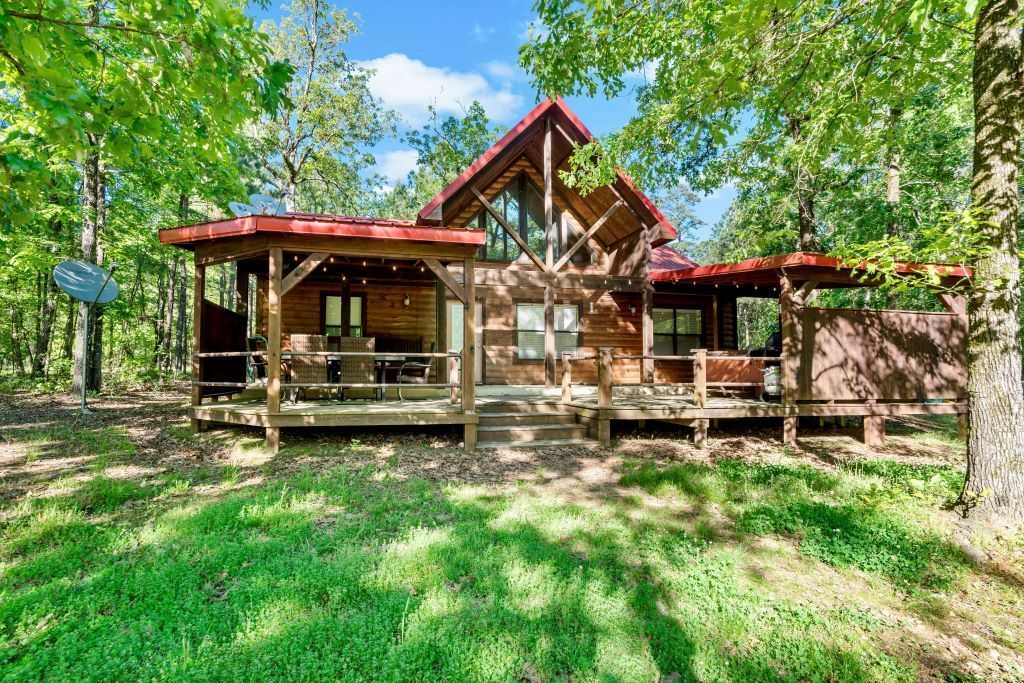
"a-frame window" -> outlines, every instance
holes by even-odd
[[[525,173],[521,173],[507,184],[491,202],[495,209],[539,257],[543,258],[546,250],[544,222],[544,205],[542,192]],[[486,230],[487,240],[477,253],[480,260],[512,262],[520,258],[522,250],[516,242],[487,210],[482,210],[469,221],[469,226]],[[556,211],[555,222],[556,238],[555,253],[557,258],[577,237],[571,228],[560,229],[560,220]],[[589,263],[591,258],[588,245],[583,247],[572,258],[572,263]]]

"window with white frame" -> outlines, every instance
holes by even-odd
[[[335,336],[343,335],[342,316],[342,296],[329,295],[324,297],[324,321],[323,326],[324,334]],[[349,337],[363,337],[363,308],[364,300],[362,296],[351,296],[349,310]]]
[[[521,303],[516,305],[516,348],[517,358],[521,360],[544,360],[544,337],[545,329],[543,304]],[[556,304],[555,309],[554,322],[556,358],[565,352],[575,352],[579,347],[579,310],[576,304]]]
[[[692,351],[702,347],[702,311],[698,309],[676,308],[654,308],[653,313],[654,339],[654,352],[655,356],[690,355]]]

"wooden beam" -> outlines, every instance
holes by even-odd
[[[780,277],[781,294],[780,299],[780,310],[782,343],[781,356],[782,402],[784,408],[787,412],[795,408],[798,391],[798,379],[797,375],[800,356],[801,332],[799,303],[795,300],[794,286],[791,279],[783,273]],[[784,420],[783,442],[787,444],[796,443],[797,417],[787,414]]]
[[[966,314],[966,301],[964,296],[952,294],[944,292],[940,292],[936,295],[947,311],[954,314],[962,316]]]
[[[520,247],[527,256],[544,272],[550,272],[551,270],[543,260],[533,251],[522,237],[507,222],[496,210],[493,206],[479,190],[476,186],[471,186],[471,190],[483,206],[495,219]]]
[[[556,365],[555,314],[555,290],[552,284],[548,283],[544,290],[544,351],[545,387],[553,387],[555,381]]]
[[[286,294],[310,274],[328,258],[329,254],[325,252],[316,252],[309,255],[283,279],[281,293],[282,296]]]
[[[596,233],[604,224],[624,203],[620,200],[611,205],[607,211],[566,251],[554,266],[552,270],[556,272],[561,269],[584,244],[593,237]]]
[[[654,348],[653,303],[653,296],[654,292],[653,283],[647,282],[642,293],[642,355],[645,356],[642,362],[642,384],[653,384],[655,367],[653,358]]]
[[[201,360],[195,355],[202,351],[202,306],[205,290],[205,267],[197,262],[194,267],[193,318],[192,362],[191,373],[193,381],[201,381]],[[191,405],[196,406],[200,405],[202,401],[202,387],[193,386],[191,392]],[[202,429],[201,421],[193,419],[191,424],[193,432],[198,432]]]
[[[269,414],[274,414],[280,412],[281,399],[281,329],[282,325],[281,300],[283,261],[283,253],[280,247],[270,248],[268,263],[269,272],[268,293],[268,328],[267,409]],[[270,435],[268,431],[268,448],[272,447]]]
[[[475,260],[471,257],[464,260],[465,285],[464,320],[461,388],[463,413],[475,413],[475,358],[478,348],[478,342],[476,335],[475,283],[474,276]],[[467,422],[464,429],[464,447],[466,451],[472,451],[476,448],[477,434],[477,425]]]
[[[545,231],[545,263],[550,271],[554,262],[554,231],[552,190],[553,182],[552,147],[552,135],[551,116],[546,116],[545,121],[545,131],[543,143],[543,162],[544,186],[543,190]]]
[[[455,277],[445,266],[435,259],[423,259],[424,263],[445,286],[450,291],[464,304],[468,303],[464,287],[457,281]]]
[[[804,305],[809,302],[813,297],[812,295],[815,291],[816,287],[820,284],[820,280],[808,280],[803,283],[799,289],[793,294],[794,302],[798,305]]]

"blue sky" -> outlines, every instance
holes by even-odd
[[[517,54],[533,15],[530,1],[494,0],[484,3],[397,0],[353,2],[337,6],[359,15],[361,33],[352,39],[347,50],[349,57],[377,71],[370,87],[388,106],[398,111],[411,127],[423,124],[428,104],[434,104],[443,114],[458,114],[475,99],[482,102],[492,119],[512,126],[539,101],[524,72],[517,66]],[[635,109],[629,95],[608,101],[603,98],[567,98],[568,104],[597,136],[623,126]],[[398,140],[389,140],[374,150],[380,172],[392,178],[403,177],[413,164],[415,155]],[[706,223],[702,238],[727,208],[735,193],[726,187],[701,200],[697,208],[698,216]],[[254,6],[250,13],[258,20],[279,18],[283,12],[281,3],[274,3],[263,9]]]

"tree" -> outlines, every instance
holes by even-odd
[[[407,178],[395,184],[383,197],[379,209],[380,215],[405,218],[413,218],[421,208],[487,150],[507,129],[503,126],[494,124],[479,101],[473,101],[460,118],[452,115],[442,119],[434,106],[428,106],[429,120],[420,130],[407,133],[403,140],[417,152],[417,166]]]
[[[9,180],[12,211],[4,217],[10,225],[31,221],[51,182],[48,167],[56,159],[72,163],[80,176],[79,257],[99,264],[103,260],[108,198],[108,181],[114,171],[132,166],[169,142],[178,144],[178,153],[194,153],[207,162],[215,162],[227,154],[225,130],[230,130],[263,108],[276,109],[281,102],[280,89],[290,76],[289,66],[267,60],[265,40],[237,4],[224,0],[196,4],[183,0],[161,3],[100,1],[76,4],[11,0],[0,9],[0,80],[16,115],[8,120],[0,146],[0,166]],[[79,309],[75,381],[99,390],[102,370],[103,319],[97,314],[89,331],[84,328],[84,303]],[[92,361],[91,377],[82,377],[83,360],[88,353]]]
[[[980,242],[973,261],[976,283],[968,306],[971,331],[969,362],[970,427],[966,499],[986,491],[985,508],[1020,515],[1024,506],[1024,400],[1020,384],[1019,283],[1017,247],[1020,86],[1020,13],[1016,0],[987,0],[974,17],[975,2],[964,8],[914,0],[875,4],[852,1],[768,5],[750,0],[669,4],[652,13],[627,0],[569,2],[542,0],[537,6],[543,27],[521,51],[521,61],[542,91],[552,95],[624,91],[626,73],[654,64],[654,80],[638,89],[638,113],[622,130],[577,150],[567,180],[586,190],[606,181],[622,164],[646,184],[688,173],[698,188],[752,167],[750,159],[776,157],[774,150],[791,146],[791,173],[802,237],[822,203],[816,189],[808,206],[808,190],[820,170],[829,166],[857,179],[863,160],[884,150],[887,170],[896,157],[890,144],[904,117],[893,117],[930,89],[942,89],[973,81],[975,133],[972,202]],[[729,143],[744,115],[753,117],[746,138],[737,146]]]
[[[394,118],[368,90],[369,72],[348,59],[343,48],[358,27],[343,11],[331,9],[325,0],[296,0],[288,6],[289,15],[278,24],[267,20],[260,28],[269,35],[274,57],[293,65],[296,75],[285,93],[293,105],[262,118],[252,131],[251,150],[258,172],[281,192],[289,210],[351,212],[358,203],[351,198],[364,195],[367,189],[359,173],[373,164],[373,156],[365,150],[393,129]]]

